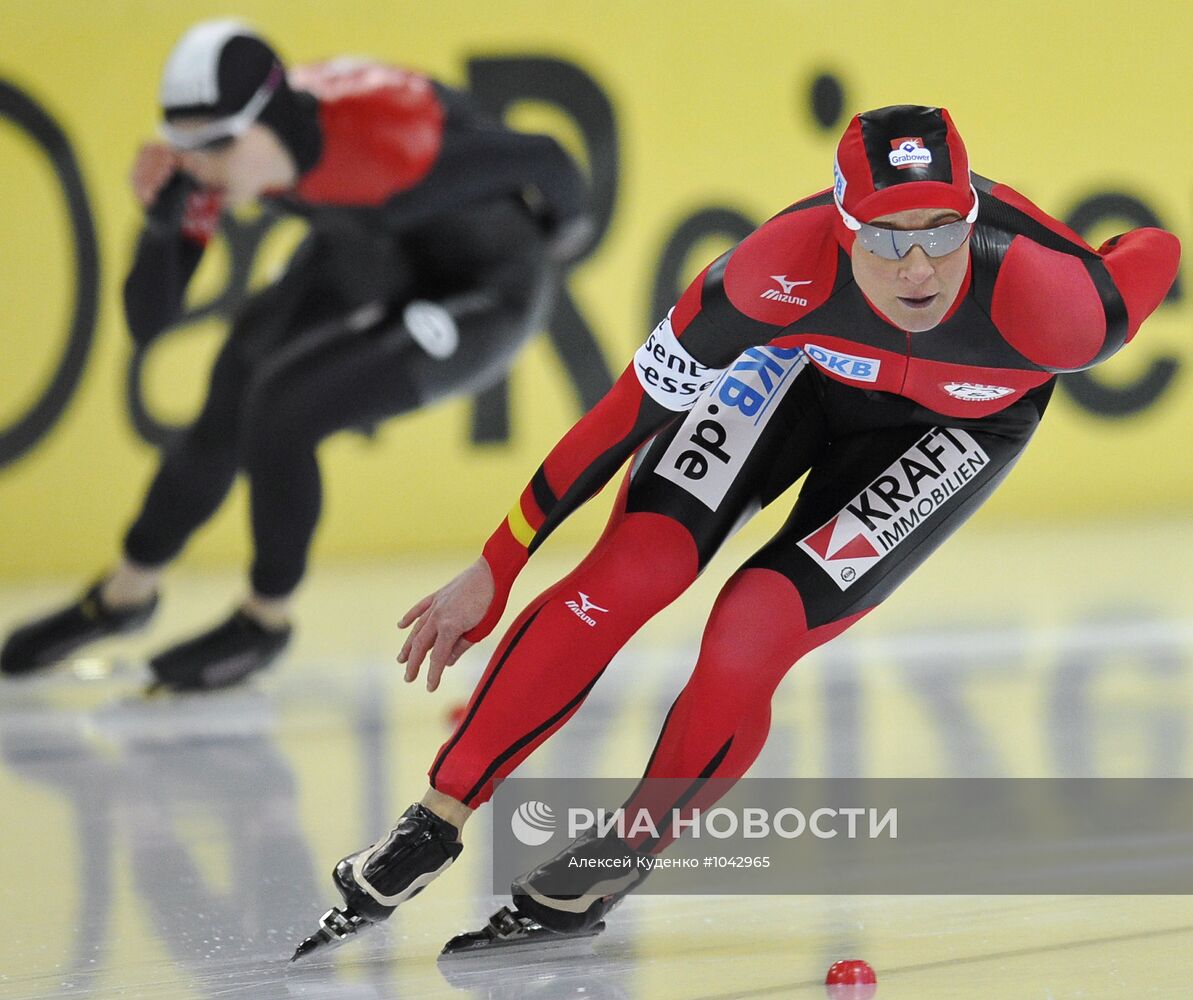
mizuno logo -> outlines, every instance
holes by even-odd
[[[585,612],[592,611],[607,612],[609,609],[597,606],[588,596],[582,592],[577,592],[581,602],[581,610]]]
[[[768,289],[761,294],[761,298],[804,306],[808,304],[807,299],[802,297],[792,295],[792,289],[797,286],[813,284],[812,280],[788,280],[787,275],[770,275],[772,280],[779,284],[782,290]]]
[[[597,621],[588,613],[593,611],[607,613],[609,609],[597,605],[584,592],[578,592],[579,604],[574,600],[567,601],[565,605],[578,617],[591,627],[596,627]]]
[[[813,282],[810,280],[787,280],[785,273],[784,275],[771,275],[772,279],[782,286],[782,289],[785,294],[790,294],[793,287],[801,285],[808,285]]]

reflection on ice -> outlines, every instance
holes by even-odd
[[[838,958],[864,956],[879,972],[881,1000],[915,997],[1123,996],[1184,997],[1193,970],[1193,906],[1186,897],[642,897],[615,911],[608,930],[580,954],[440,963],[437,956],[447,938],[480,925],[494,909],[488,819],[474,819],[461,862],[384,926],[308,967],[286,967],[293,948],[334,900],[328,876],[335,859],[382,833],[424,787],[426,766],[448,732],[447,708],[467,694],[485,656],[482,649],[453,668],[439,697],[402,685],[394,664],[393,613],[447,575],[437,565],[420,572],[322,573],[304,593],[296,653],[251,688],[208,696],[145,698],[143,650],[202,614],[188,603],[188,581],[177,582],[165,620],[143,646],[119,643],[49,674],[0,686],[0,904],[10,917],[0,941],[0,997],[44,998],[123,995],[174,1000],[237,997],[654,997],[824,996],[823,973]],[[1024,578],[1020,568],[1040,539],[959,541],[886,608],[800,666],[779,688],[770,740],[752,776],[997,777],[1193,777],[1193,604],[1176,582],[1190,556],[1170,532],[1147,573],[1121,554],[1059,576],[1055,554],[1033,554],[1050,572]],[[712,577],[642,633],[614,663],[581,712],[518,773],[526,777],[635,777],[694,657],[692,622],[702,620],[719,580]],[[45,602],[45,592],[0,591],[6,622]],[[550,581],[558,566],[531,566],[527,590]],[[1086,552],[1071,537],[1052,544],[1067,553]],[[195,602],[217,588],[195,581]],[[967,585],[980,565],[983,587]]]

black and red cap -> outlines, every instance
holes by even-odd
[[[838,145],[834,169],[834,199],[847,227],[853,229],[880,216],[909,209],[938,208],[954,210],[971,223],[977,218],[977,195],[972,185],[966,149],[946,109],[913,105],[898,105],[865,112],[852,117]]]

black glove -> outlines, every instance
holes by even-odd
[[[177,171],[162,188],[154,202],[146,211],[146,219],[124,287],[125,316],[129,331],[139,349],[145,349],[160,332],[176,320],[181,312],[185,289],[203,254],[203,247],[183,238],[181,230],[189,196],[200,187],[189,175]]]
[[[198,190],[199,184],[193,177],[179,171],[175,173],[160,190],[154,202],[146,211],[146,229],[154,235],[176,235],[180,230],[189,195]]]

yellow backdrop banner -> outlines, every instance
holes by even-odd
[[[243,0],[234,10],[272,39],[291,64],[356,53],[415,68],[473,92],[517,127],[552,132],[586,164],[605,226],[600,243],[567,280],[571,319],[538,338],[512,369],[507,393],[453,402],[383,425],[371,436],[344,433],[322,447],[326,507],[315,556],[386,558],[419,550],[477,547],[498,522],[545,452],[627,360],[688,277],[747,230],[799,197],[829,185],[834,142],[851,112],[893,103],[943,104],[953,113],[978,172],[1013,185],[1094,241],[1138,224],[1161,224],[1189,241],[1193,151],[1187,104],[1193,91],[1193,4],[1011,1],[993,5],[811,0],[664,3],[627,0],[327,4],[314,0]],[[202,264],[188,300],[197,317],[170,331],[134,366],[119,294],[140,218],[126,179],[135,148],[155,132],[157,78],[169,47],[193,20],[230,13],[225,3],[154,0],[1,0],[0,7],[0,507],[0,574],[95,572],[112,558],[156,464],[156,441],[196,412],[232,300],[271,277],[300,237],[302,225],[261,213],[231,221]],[[1193,510],[1193,468],[1186,435],[1193,422],[1193,314],[1180,283],[1128,350],[1093,374],[1067,378],[1034,445],[980,519],[1169,515]],[[248,545],[243,487],[197,537],[186,558],[208,563],[243,561]],[[590,536],[600,511],[585,511],[562,534],[565,540]],[[592,353],[568,356],[577,338]]]

